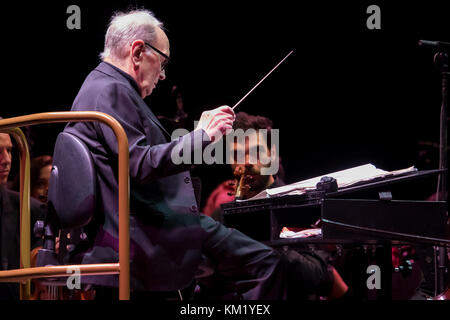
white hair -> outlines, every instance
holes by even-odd
[[[104,51],[100,55],[100,59],[110,58],[114,60],[121,60],[125,58],[128,53],[129,45],[135,40],[140,39],[147,42],[152,42],[156,35],[155,27],[162,28],[163,23],[157,19],[151,11],[143,9],[126,12],[118,12],[113,15],[109,24],[105,37]]]

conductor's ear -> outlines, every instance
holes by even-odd
[[[144,51],[145,51],[145,43],[141,40],[135,40],[131,45],[130,52],[133,63],[136,66],[140,64],[142,60]]]

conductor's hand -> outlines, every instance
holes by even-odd
[[[228,106],[222,106],[215,109],[203,112],[197,125],[196,130],[201,129],[205,130],[212,142],[213,141],[218,140],[223,135],[228,133],[232,130],[232,126],[235,119],[235,115],[233,110]]]

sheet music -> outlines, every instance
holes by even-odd
[[[383,177],[393,176],[416,171],[418,170],[413,166],[404,169],[392,171],[391,172],[380,169],[371,164],[367,164],[340,171],[326,174],[320,176],[283,186],[271,189],[266,189],[255,196],[244,201],[275,197],[289,195],[296,195],[303,194],[309,190],[316,190],[316,184],[320,181],[322,177],[326,176],[335,178],[337,180],[338,188],[344,188],[360,182],[369,181],[376,178]]]

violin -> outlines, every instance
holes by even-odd
[[[231,196],[234,195],[236,200],[237,199],[246,199],[250,197],[249,194],[252,190],[251,186],[247,183],[246,179],[245,170],[241,167],[237,167],[234,171],[234,177],[235,177],[234,181],[230,183],[230,186],[232,186],[234,190],[234,191],[227,193]]]

